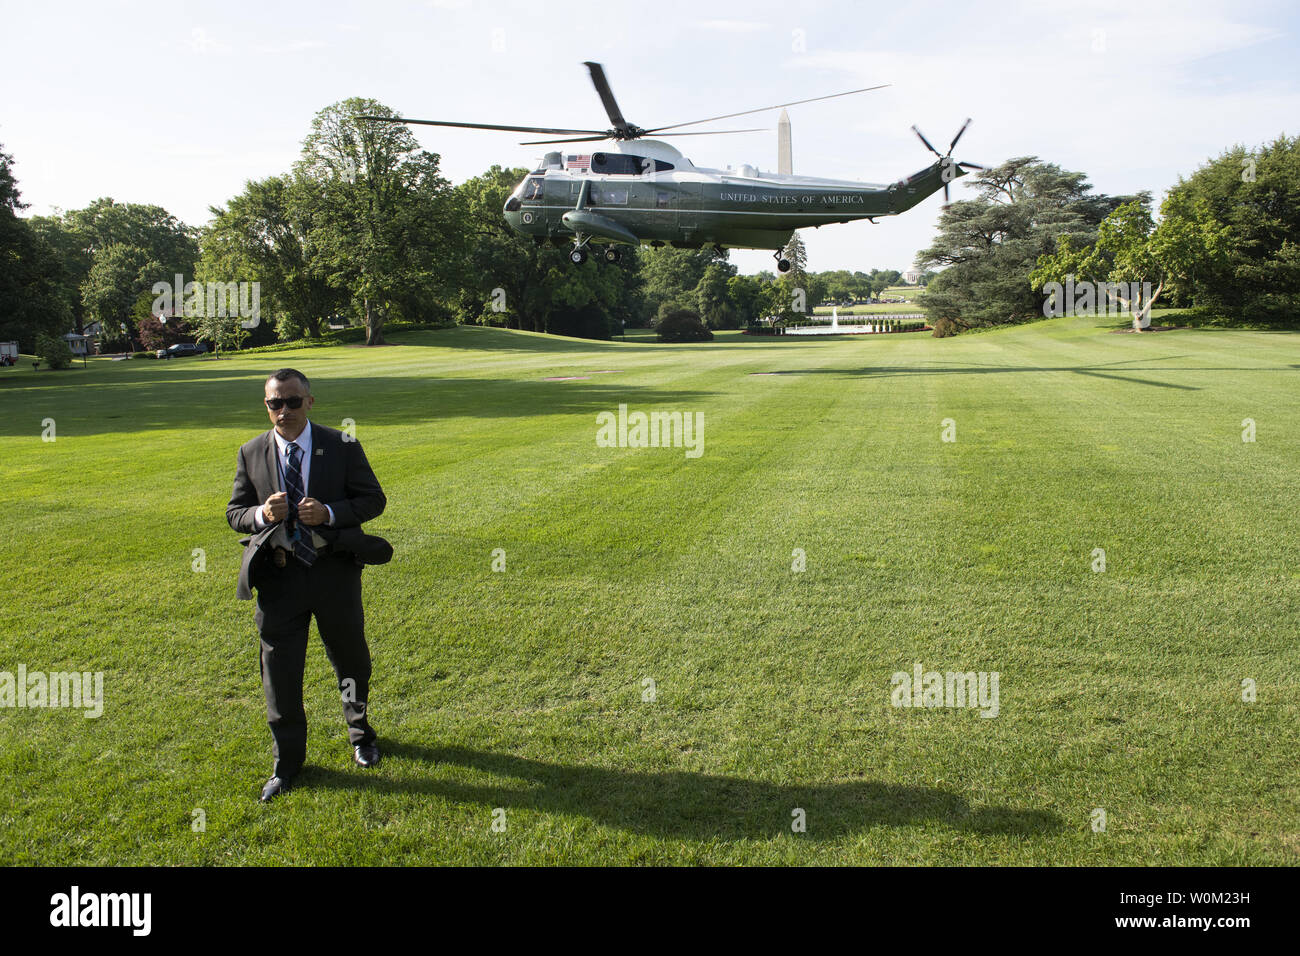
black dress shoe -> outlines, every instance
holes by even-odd
[[[276,796],[291,790],[291,778],[282,778],[278,776],[273,776],[264,786],[261,791],[260,802],[266,803],[270,801]]]
[[[374,744],[356,746],[354,750],[354,759],[357,764],[364,768],[374,767],[380,760],[381,756],[378,746]]]

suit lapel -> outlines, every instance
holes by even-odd
[[[265,445],[264,456],[270,479],[273,492],[279,492],[284,490],[281,482],[277,448],[272,429],[265,434]]]
[[[311,431],[312,452],[307,486],[305,493],[307,497],[316,497],[315,491],[321,484],[321,473],[327,456],[321,443],[321,434],[309,420],[308,427]]]

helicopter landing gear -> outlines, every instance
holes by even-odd
[[[587,246],[592,236],[579,233],[575,235],[573,248],[569,254],[570,261],[575,265],[581,265],[587,261],[588,257]]]
[[[776,259],[778,269],[781,273],[785,273],[789,271],[791,267],[790,262],[781,256],[784,249],[773,252],[773,258]]]
[[[603,256],[606,263],[618,263],[621,259],[621,251],[614,246],[610,246],[604,251]]]

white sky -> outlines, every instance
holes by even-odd
[[[890,89],[791,108],[794,171],[809,175],[888,182],[916,171],[932,157],[908,129],[915,122],[942,151],[967,115],[975,118],[953,155],[989,166],[1016,155],[1033,155],[1088,174],[1096,189],[1113,194],[1149,189],[1156,195],[1235,142],[1251,146],[1296,130],[1300,109],[1296,5],[1290,2],[1093,0],[1089,2],[801,2],[717,3],[669,0],[556,2],[170,2],[34,3],[0,0],[0,18],[7,32],[0,64],[0,142],[13,156],[28,215],[81,207],[99,196],[163,206],[188,224],[199,225],[249,181],[289,170],[316,110],[350,96],[371,96],[407,116],[461,121],[601,129],[609,125],[581,61],[602,61],[626,119],[647,128],[887,82]],[[803,231],[811,270],[905,268],[931,239],[942,199],[940,194],[900,217]],[[544,149],[517,145],[520,134],[412,128],[424,147],[441,155],[445,174],[456,183],[498,164],[527,167]],[[761,133],[670,140],[699,166],[776,165],[776,112],[715,123],[720,128],[769,127]],[[770,253],[732,251],[744,273],[772,267]]]

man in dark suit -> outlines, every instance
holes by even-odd
[[[314,615],[326,653],[336,673],[356,763],[372,768],[380,759],[375,733],[366,719],[371,661],[365,637],[361,590],[361,558],[337,545],[340,537],[355,542],[361,524],[382,514],[387,499],[358,442],[338,430],[311,423],[307,416],[314,402],[308,379],[295,369],[280,369],[265,381],[265,403],[273,428],[240,447],[232,497],[226,511],[232,529],[254,536],[263,554],[241,572],[257,590],[256,623],[261,641],[261,673],[273,741],[274,769],[260,796],[264,803],[290,788],[305,759],[307,730],[302,688],[310,620]]]

